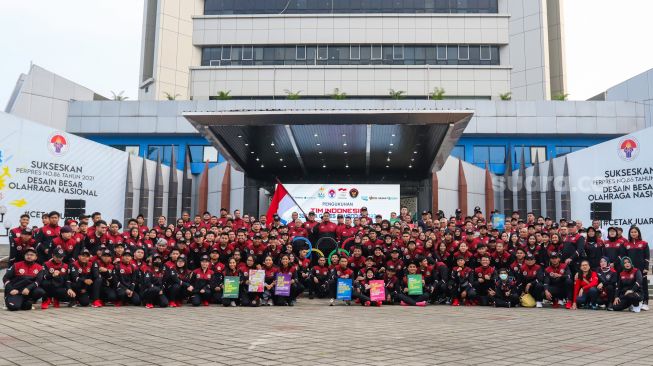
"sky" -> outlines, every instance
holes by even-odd
[[[20,73],[27,73],[32,62],[108,97],[121,91],[132,100],[137,98],[143,10],[143,0],[21,0],[0,2],[0,48],[2,52],[0,72],[0,111],[4,109]],[[653,33],[653,0],[564,0],[567,80],[569,100],[585,100],[612,86],[653,67],[653,48],[650,44]]]

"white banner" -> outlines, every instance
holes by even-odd
[[[391,212],[399,213],[400,205],[400,185],[351,184],[284,184],[284,186],[307,215],[311,210],[319,217],[327,211],[333,220],[339,215],[352,217],[359,216],[362,207],[367,207],[370,218],[380,213],[384,219],[389,219]],[[304,215],[296,207],[279,214],[282,220],[289,221],[293,211],[297,211],[302,219]]]
[[[651,241],[653,236],[653,129],[648,128],[568,155],[571,196],[571,215],[573,219],[581,219],[585,227],[590,225],[591,204],[595,202],[612,204],[612,220],[604,222],[601,226],[605,229],[610,226],[618,226],[624,228],[624,235],[627,236],[629,227],[633,225],[640,227],[644,240]]]
[[[0,113],[0,202],[0,217],[2,221],[0,243],[8,243],[4,228],[17,226],[20,215],[27,213],[30,217],[30,226],[41,226],[41,214],[45,212],[57,211],[64,215],[68,212],[77,216],[80,208],[88,214],[98,210],[106,218],[122,219],[124,212],[124,207],[128,154],[74,135],[52,129],[42,125],[6,114]]]

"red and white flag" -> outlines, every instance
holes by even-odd
[[[297,206],[294,200],[281,183],[282,182],[278,182],[268,210],[266,215],[267,217],[267,222],[272,223],[273,221],[273,216],[276,214],[280,216]]]

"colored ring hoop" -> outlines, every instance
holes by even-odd
[[[328,264],[331,265],[331,256],[337,252],[339,253],[343,252],[348,256],[350,256],[350,254],[347,250],[340,248],[336,248],[329,254],[328,259]]]
[[[313,249],[310,251],[315,252],[322,256],[323,258],[324,256],[324,255],[322,251],[318,249]],[[307,258],[310,258],[310,252],[309,255]]]
[[[295,237],[292,242],[294,243],[295,241],[300,240],[305,242],[309,247],[306,258],[309,259],[310,259],[313,248],[311,243],[310,240],[305,237]]]

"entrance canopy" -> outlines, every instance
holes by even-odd
[[[427,178],[431,172],[439,170],[442,166],[473,115],[473,111],[451,110],[381,109],[362,109],[366,102],[360,100],[361,109],[297,109],[295,104],[284,101],[291,108],[264,110],[233,110],[183,113],[185,117],[215,146],[235,168],[244,172],[251,178],[267,180],[277,176],[284,181],[323,181],[331,179],[368,181],[406,179],[415,180]],[[315,105],[315,101],[300,101],[293,103],[305,102]],[[360,101],[345,101],[350,105]]]

